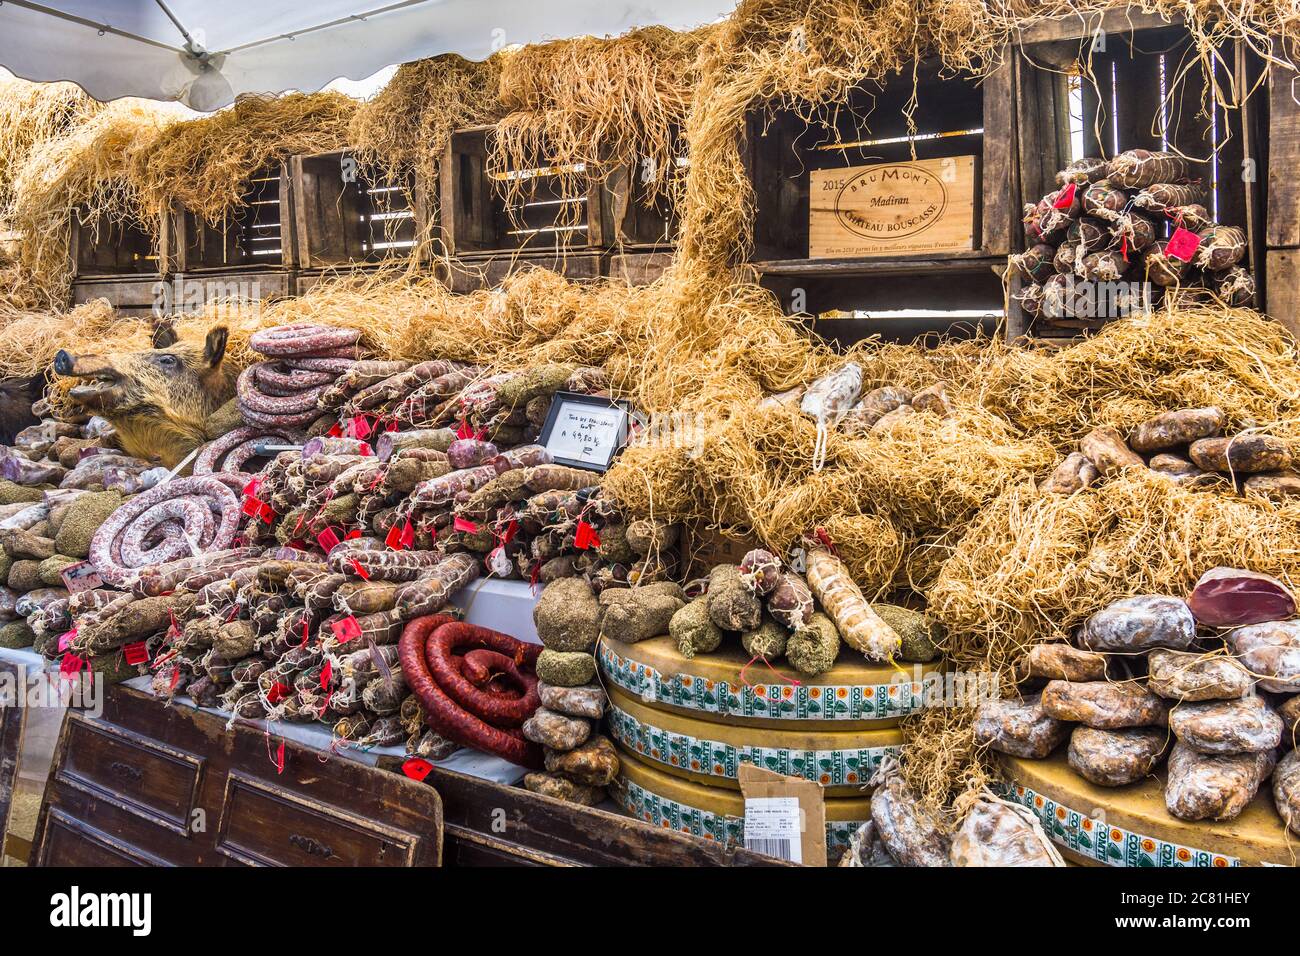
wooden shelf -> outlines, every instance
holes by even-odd
[[[803,276],[819,278],[851,278],[896,275],[924,275],[938,273],[981,273],[989,269],[999,274],[1006,264],[1006,256],[992,256],[976,252],[959,254],[940,259],[932,258],[867,259],[787,259],[763,261],[752,263],[754,269],[762,275],[781,276]]]

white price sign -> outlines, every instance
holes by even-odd
[[[557,393],[541,440],[554,460],[563,464],[600,470],[607,468],[613,457],[626,441],[628,413],[624,407],[587,396]]]

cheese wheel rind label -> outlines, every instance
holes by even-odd
[[[737,747],[725,742],[697,737],[644,723],[611,701],[607,715],[610,735],[623,746],[643,757],[684,771],[736,780],[740,763],[748,763],[790,776],[799,776],[829,786],[861,785],[870,779],[885,756],[898,756],[902,746],[891,746],[830,750],[800,750],[754,745]]]
[[[624,658],[603,641],[598,647],[597,655],[603,676],[617,687],[646,701],[729,717],[804,720],[866,721],[891,719],[918,712],[924,708],[926,689],[921,681],[906,679],[884,684],[850,685],[791,684],[787,683],[734,685],[726,681],[701,678],[690,674],[665,675],[653,666]]]
[[[744,817],[715,813],[689,806],[654,793],[621,776],[610,789],[626,813],[652,825],[718,842],[733,847],[744,847]],[[826,825],[826,842],[829,853],[848,848],[851,836],[866,820],[860,821],[828,821]]]
[[[1104,820],[1088,816],[1026,786],[1015,784],[1004,784],[999,787],[1004,798],[1026,807],[1038,817],[1049,837],[1064,848],[1084,857],[1109,866],[1132,867],[1224,868],[1242,866],[1240,859],[1136,833]]]

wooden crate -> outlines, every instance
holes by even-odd
[[[159,276],[126,276],[77,277],[72,284],[72,305],[76,306],[98,299],[106,299],[118,313],[142,317],[157,312],[164,314],[169,311],[162,287],[170,280]]]
[[[166,272],[193,272],[205,270],[257,269],[294,269],[297,257],[292,179],[287,162],[263,170],[251,176],[242,192],[241,206],[227,213],[219,226],[214,226],[178,204],[173,208],[165,268]]]
[[[604,185],[574,169],[580,183],[574,194],[565,195],[556,169],[541,158],[533,168],[493,173],[488,170],[488,153],[493,127],[480,127],[451,134],[440,172],[440,216],[443,240],[449,253],[462,258],[500,257],[502,253],[547,255],[560,251],[571,253],[606,249],[614,239],[613,209]],[[519,196],[509,195],[507,177],[511,177],[523,187]]]
[[[162,274],[161,248],[166,244],[167,224],[163,224],[163,239],[158,243],[141,224],[130,222],[116,222],[105,216],[87,217],[83,210],[76,210],[71,216],[69,252],[74,276],[89,278],[116,276],[157,276]]]
[[[417,253],[419,240],[432,227],[432,238],[437,240],[437,222],[430,223],[431,211],[437,200],[412,172],[401,182],[379,182],[367,176],[346,151],[290,158],[297,265],[304,270],[384,262],[408,258]]]
[[[1272,72],[1269,79],[1269,109],[1266,128],[1262,122],[1255,138],[1262,155],[1260,169],[1267,168],[1267,176],[1263,177],[1266,193],[1265,234],[1266,254],[1266,309],[1269,315],[1286,326],[1295,335],[1300,336],[1300,190],[1295,181],[1295,171],[1300,168],[1300,108],[1295,98],[1300,93],[1292,75],[1280,69]]]
[[[282,773],[268,756],[266,732],[243,721],[228,728],[226,718],[190,708],[170,707],[148,694],[119,685],[105,689],[102,716],[70,711],[63,727],[33,842],[32,863],[42,866],[438,866],[442,851],[442,805],[436,791],[406,778],[344,759],[322,760],[319,751],[284,741]]]
[[[814,316],[831,311],[866,312],[909,310],[932,313],[936,327],[944,327],[950,309],[1001,311],[1001,286],[993,271],[1013,246],[1013,225],[1020,217],[1007,181],[1015,175],[1011,72],[1008,59],[982,82],[942,76],[936,61],[919,63],[911,130],[906,113],[915,88],[910,74],[860,87],[835,108],[821,110],[812,121],[793,110],[761,111],[748,122],[744,156],[756,198],[752,260],[765,285],[776,293],[788,312]],[[973,233],[970,250],[891,256],[810,257],[810,222],[814,200],[811,189],[814,173],[885,163],[965,157],[975,156]],[[883,329],[868,318],[846,341]]]
[[[1022,31],[1015,61],[1020,204],[1035,202],[1056,188],[1055,173],[1079,155],[1109,157],[1129,148],[1174,149],[1201,160],[1199,173],[1210,187],[1206,205],[1220,223],[1244,228],[1250,245],[1245,264],[1254,271],[1261,301],[1264,289],[1263,223],[1267,136],[1261,134],[1268,119],[1267,95],[1250,97],[1242,108],[1229,110],[1212,104],[1210,116],[1202,108],[1202,94],[1216,78],[1220,86],[1250,91],[1262,74],[1262,62],[1241,43],[1225,42],[1220,48],[1215,77],[1208,77],[1194,57],[1194,42],[1180,20],[1118,9],[1101,14],[1044,21]],[[1021,310],[1012,307],[1008,315],[1008,336],[1018,337],[1032,331]],[[1080,65],[1090,63],[1095,82],[1079,77]],[[1176,78],[1182,92],[1177,96],[1167,95]],[[1017,249],[1024,248],[1023,231],[1016,230]],[[1073,334],[1063,326],[1053,334]],[[1221,145],[1214,149],[1216,131]]]

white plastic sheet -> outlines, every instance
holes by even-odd
[[[478,61],[505,46],[579,35],[615,35],[636,27],[660,24],[679,29],[694,28],[730,13],[736,0],[312,0],[98,0],[6,0],[0,4],[0,64],[22,78],[39,81],[71,80],[102,101],[128,96],[177,101],[205,112],[228,104],[242,93],[277,93],[289,90],[315,91],[341,77],[359,81],[385,66],[450,52]]]

